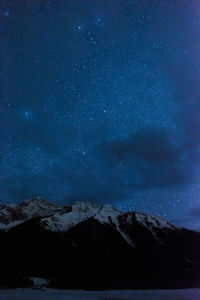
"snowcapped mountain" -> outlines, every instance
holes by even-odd
[[[81,202],[77,202],[71,205],[63,207],[56,205],[41,198],[37,196],[37,198],[30,199],[18,204],[4,205],[0,206],[0,229],[8,231],[11,228],[31,218],[40,217],[39,226],[50,232],[67,232],[78,224],[91,218],[93,218],[102,224],[108,224],[114,227],[131,246],[135,247],[135,241],[128,229],[133,227],[135,223],[139,224],[147,230],[161,243],[157,237],[156,232],[158,229],[181,230],[181,228],[173,225],[166,221],[143,213],[135,212],[124,213],[112,206],[107,204],[101,206],[94,203]]]
[[[107,223],[115,226],[121,232],[121,227],[119,220],[129,225],[136,221],[144,226],[153,232],[154,228],[158,227],[162,228],[175,229],[180,227],[175,226],[164,220],[159,218],[153,217],[143,213],[124,213],[112,206],[107,204],[101,206],[94,203],[81,202],[77,202],[71,205],[62,207],[54,204],[44,199],[37,197],[38,198],[29,199],[18,204],[0,205],[0,229],[7,229],[12,227],[29,219],[37,217],[41,217],[40,222],[40,226],[52,232],[63,232],[67,231],[81,222],[93,217],[101,223]]]
[[[80,287],[84,288],[93,287],[97,288],[107,287],[111,288],[164,287],[173,285],[180,286],[183,281],[185,285],[191,286],[200,273],[200,234],[174,225],[162,219],[138,212],[122,212],[110,205],[98,205],[93,203],[77,202],[68,206],[61,207],[40,198],[35,198],[13,205],[0,205],[0,259],[2,257],[0,275],[0,285],[12,286],[18,284],[25,285],[24,276],[50,278],[51,286],[62,287]]]

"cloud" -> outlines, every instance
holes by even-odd
[[[190,147],[187,143],[177,144],[166,130],[151,127],[153,128],[145,128],[125,139],[102,143],[95,147],[89,158],[88,164],[84,165],[77,159],[67,172],[65,167],[55,170],[53,174],[69,185],[68,193],[65,199],[67,203],[79,200],[98,202],[115,202],[118,200],[134,197],[134,193],[144,190],[176,188],[181,185],[185,186],[191,182],[195,161],[191,155],[191,151]]]
[[[188,152],[188,148],[182,148],[173,143],[165,130],[152,128],[150,129],[144,129],[139,131],[127,139],[110,142],[99,145],[96,149],[97,153],[102,159],[105,165],[110,168],[114,168],[118,172],[118,179],[123,172],[124,176],[121,176],[121,185],[128,184],[130,188],[140,190],[154,188],[165,188],[182,184],[186,182],[190,182],[191,176],[191,166],[189,165]],[[122,173],[120,175],[120,169]]]

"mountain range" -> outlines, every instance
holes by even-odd
[[[0,204],[0,256],[1,260],[0,277],[0,287],[17,287],[32,286],[31,277],[48,279],[49,286],[59,288],[112,289],[178,288],[183,287],[199,287],[200,271],[200,233],[183,228],[172,224],[168,221],[139,212],[122,212],[110,205],[105,204],[101,206],[94,203],[79,202],[66,206],[56,205],[38,197],[18,204]]]

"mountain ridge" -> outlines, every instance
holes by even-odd
[[[124,212],[119,210],[113,206],[109,204],[97,205],[99,204],[88,202],[84,202],[78,201],[66,206],[57,205],[40,197],[29,199],[17,204],[0,204],[0,229],[15,226],[15,223],[9,225],[9,223],[15,221],[20,223],[31,218],[40,216],[44,218],[44,224],[48,225],[48,221],[53,217],[55,224],[57,219],[61,218],[65,215],[69,220],[70,216],[76,218],[75,213],[78,217],[77,223],[84,219],[86,219],[91,216],[95,216],[103,221],[109,221],[105,219],[112,216],[116,217],[120,215],[129,214],[136,214],[138,221],[144,222],[150,222],[153,226],[158,226],[182,228],[182,227],[172,224],[164,219],[157,217],[141,212],[134,211]],[[62,222],[65,222],[64,217]]]
[[[154,217],[147,214],[136,212],[122,212],[110,205],[98,205],[94,203],[79,202],[63,207],[55,205],[41,198],[37,198],[16,205],[12,205],[8,207],[0,206],[0,222],[4,222],[0,230],[0,257],[1,261],[0,280],[0,286],[23,286],[27,284],[28,278],[37,277],[48,279],[51,287],[66,288],[160,288],[191,286],[199,286],[200,270],[200,234],[172,224],[163,219]]]

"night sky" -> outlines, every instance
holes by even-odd
[[[0,6],[0,159],[0,201],[5,203],[18,202],[37,196],[62,204],[80,201],[112,204],[122,210],[134,210],[141,211],[165,218],[180,225],[200,230],[200,147],[200,0],[21,0],[0,0]]]

